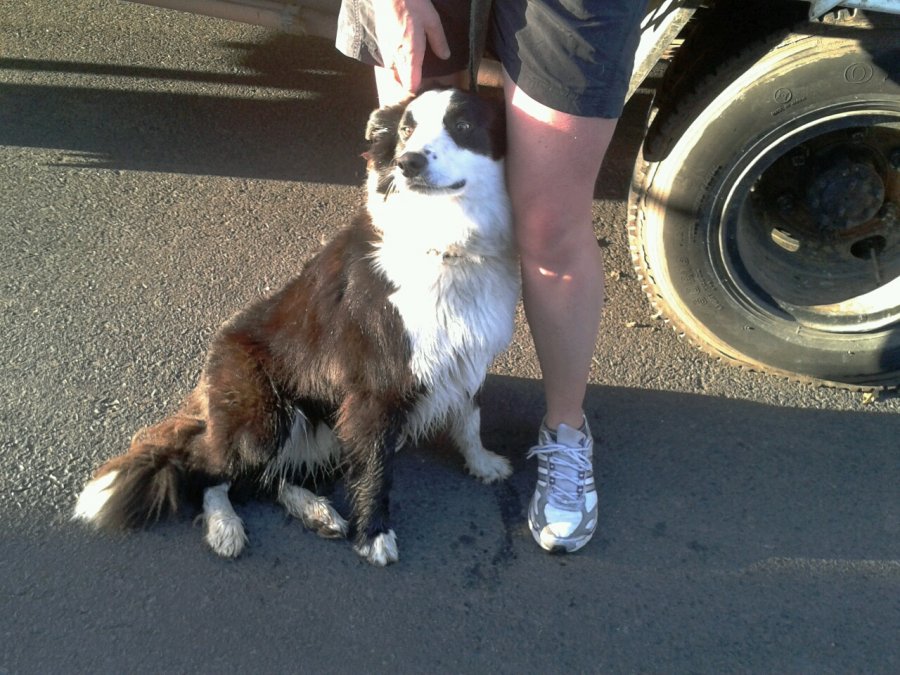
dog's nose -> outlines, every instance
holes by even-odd
[[[417,152],[404,152],[397,160],[397,164],[405,177],[410,178],[417,176],[424,170],[428,162],[427,158],[424,154]]]

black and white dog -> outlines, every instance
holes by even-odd
[[[491,101],[457,90],[431,90],[404,103],[372,112],[367,128],[367,206],[280,291],[245,308],[223,325],[211,343],[199,382],[175,414],[136,434],[127,453],[105,463],[88,483],[77,501],[74,517],[106,529],[137,527],[177,510],[184,500],[202,502],[206,541],[219,556],[239,556],[247,541],[242,522],[232,507],[228,492],[247,488],[271,492],[290,514],[325,537],[342,537],[353,532],[357,553],[379,567],[398,560],[397,542],[388,517],[393,455],[399,447],[443,427],[459,447],[469,471],[487,483],[510,475],[509,461],[485,449],[480,440],[480,412],[475,400],[491,361],[510,341],[520,283],[503,172],[504,132],[502,108]],[[299,485],[306,476],[342,467],[352,513],[348,524],[326,499]]]

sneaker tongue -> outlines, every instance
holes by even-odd
[[[585,434],[580,431],[565,424],[562,423],[558,426],[556,434],[557,442],[563,445],[574,447],[582,447],[585,438]]]

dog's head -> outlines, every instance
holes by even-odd
[[[400,104],[379,109],[370,116],[366,132],[370,147],[366,155],[368,162],[370,199],[378,194],[382,200],[396,194],[461,197],[477,192],[482,183],[487,181],[493,184],[502,173],[502,158],[505,152],[505,130],[502,103],[456,89],[428,90]]]

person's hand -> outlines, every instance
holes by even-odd
[[[374,0],[373,4],[376,36],[384,67],[392,71],[398,83],[408,92],[416,93],[422,81],[422,66],[427,44],[439,58],[445,59],[450,57],[449,46],[438,14],[429,0]]]

